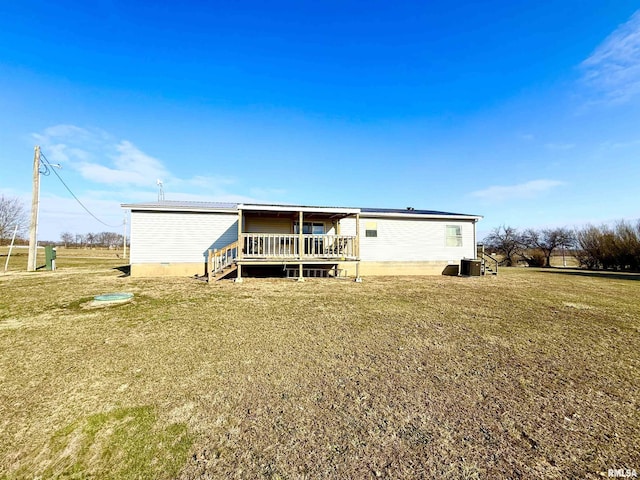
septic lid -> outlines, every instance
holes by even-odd
[[[131,293],[110,293],[106,294],[99,295],[94,297],[94,301],[112,302],[117,301],[123,301],[131,299],[134,295]]]

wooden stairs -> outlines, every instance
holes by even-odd
[[[484,275],[496,275],[498,274],[497,270],[493,269],[496,267],[490,263],[483,260],[481,266],[481,273]]]
[[[211,283],[226,278],[232,273],[236,271],[238,267],[235,259],[238,257],[238,242],[235,241],[221,249],[210,249],[208,253],[207,269],[208,273],[208,281]]]
[[[477,244],[477,257],[481,262],[481,275],[497,275],[499,262],[497,259],[485,252],[485,248],[483,244]]]
[[[235,262],[231,264],[224,267],[220,270],[213,274],[209,277],[209,281],[213,283],[214,282],[224,279],[230,276],[233,272],[237,271],[237,265]]]

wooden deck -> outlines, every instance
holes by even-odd
[[[242,233],[239,240],[219,249],[209,250],[207,269],[209,282],[226,277],[234,270],[238,270],[238,278],[241,278],[242,266],[265,266],[282,265],[289,278],[295,272],[297,277],[343,276],[343,270],[338,268],[340,262],[359,262],[356,236],[326,234],[322,235],[299,234]]]

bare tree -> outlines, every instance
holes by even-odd
[[[545,229],[539,230],[529,229],[524,232],[521,239],[523,245],[530,249],[539,250],[544,256],[544,267],[550,267],[550,259],[554,251],[561,247],[567,248],[573,245],[574,241],[573,233],[568,228],[557,228],[553,229]]]
[[[86,235],[84,234],[75,234],[75,245],[81,247],[85,244],[86,240]]]
[[[522,239],[517,229],[509,226],[495,227],[483,240],[484,244],[488,246],[501,254],[505,257],[504,263],[508,266],[513,266],[516,262],[516,256],[521,255],[522,251]]]
[[[608,269],[640,271],[640,221],[634,224],[623,221],[619,221],[614,228],[604,225],[597,227],[588,225],[576,231],[578,249],[576,253],[581,265],[594,269]]]
[[[18,228],[18,234],[21,235],[25,232],[28,224],[28,216],[23,204],[17,197],[8,197],[4,195],[0,195],[0,241],[11,238],[17,225]]]
[[[636,225],[623,221],[619,221],[615,227],[615,249],[614,251],[618,268],[636,271],[640,268],[640,220]]]
[[[590,269],[596,269],[603,266],[603,258],[604,254],[602,244],[602,240],[604,233],[602,228],[598,228],[592,225],[588,225],[575,232],[578,248],[576,254],[581,266],[584,266]]]
[[[69,245],[73,243],[74,239],[74,235],[70,232],[63,232],[60,237],[62,242],[64,243],[64,247],[67,248],[68,246]]]
[[[115,248],[123,243],[123,239],[122,235],[114,232],[103,232],[103,246],[110,248]]]

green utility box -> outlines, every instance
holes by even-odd
[[[462,259],[460,267],[460,275],[465,276],[481,276],[481,261],[478,259]]]
[[[56,270],[56,250],[53,246],[47,245],[45,248],[45,270]]]

